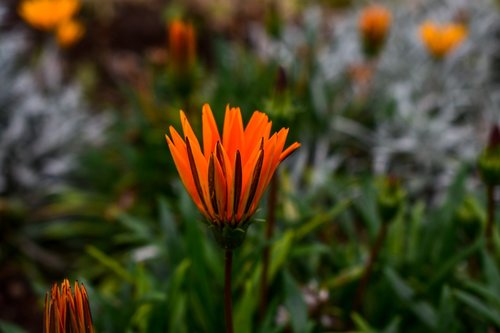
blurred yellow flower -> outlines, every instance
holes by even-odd
[[[18,11],[20,16],[28,23],[37,29],[46,30],[53,30],[65,22],[70,20],[72,16],[76,13],[80,6],[80,0],[23,0],[19,6]]]
[[[467,29],[463,24],[453,23],[443,25],[439,25],[430,21],[426,21],[421,25],[419,30],[421,39],[430,54],[437,59],[441,59],[461,44],[467,35]]]
[[[44,333],[66,333],[70,332],[77,333],[94,333],[92,321],[91,313],[86,290],[83,284],[79,285],[75,281],[73,293],[69,282],[66,278],[62,283],[60,289],[56,282],[52,287],[51,292],[46,294],[45,301],[44,324]]]
[[[384,44],[390,28],[392,20],[391,12],[383,6],[379,5],[371,5],[364,8],[359,18],[358,25],[359,30],[363,43],[364,50],[366,54],[372,56],[378,54]]]
[[[171,22],[168,27],[169,41],[169,55],[171,62],[175,67],[177,69],[185,70],[195,62],[196,54],[196,34],[193,25],[176,19]]]
[[[70,20],[58,26],[56,34],[59,45],[63,47],[68,47],[72,45],[76,42],[84,35],[85,29],[83,25],[79,22],[74,20]]]

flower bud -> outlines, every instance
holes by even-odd
[[[84,33],[85,29],[83,25],[79,22],[74,20],[70,20],[58,26],[56,33],[57,40],[60,46],[65,48],[73,45],[80,40]]]
[[[481,209],[478,204],[474,198],[470,196],[465,198],[462,203],[457,209],[454,214],[453,219],[455,223],[459,225],[464,232],[464,236],[471,240],[476,238],[480,232],[483,218],[481,214]]]
[[[196,58],[196,36],[194,28],[191,23],[186,23],[180,20],[174,20],[168,25],[169,45],[169,57],[171,64],[175,71],[183,72],[188,71],[195,62]]]
[[[281,94],[282,94],[286,91],[287,87],[287,77],[286,72],[283,66],[278,66],[278,71],[276,75],[275,86],[276,93]]]
[[[388,223],[392,221],[396,216],[400,210],[403,205],[404,200],[406,196],[406,193],[403,187],[402,187],[398,178],[392,176],[388,176],[379,180],[377,186],[378,190],[377,199],[377,208],[383,223]]]
[[[439,25],[431,21],[427,21],[422,24],[419,31],[422,42],[432,56],[438,60],[443,58],[461,44],[467,35],[467,29],[464,24],[456,23],[452,23],[444,25]]]
[[[478,163],[479,170],[482,178],[485,183],[490,186],[500,185],[500,128],[496,124],[492,129],[490,134],[489,141],[487,146],[482,153],[479,158]]]
[[[35,28],[47,31],[52,31],[71,19],[79,9],[81,5],[80,0],[24,0],[19,3],[18,11],[19,15],[28,23]]]
[[[92,321],[91,313],[86,290],[83,284],[79,285],[76,281],[74,285],[74,290],[72,290],[69,282],[66,278],[62,283],[60,287],[55,283],[52,288],[50,294],[46,293],[45,302],[44,329],[44,333],[66,333],[70,332],[77,333],[94,333]]]
[[[363,46],[364,53],[369,57],[374,57],[378,55],[385,43],[391,24],[392,17],[390,11],[384,7],[379,5],[373,5],[365,8],[362,12],[358,24]]]

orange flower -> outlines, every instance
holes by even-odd
[[[187,119],[186,115],[181,110],[180,115],[184,136],[184,140],[172,126],[170,126],[170,137],[166,135],[169,148],[180,176],[188,192],[199,209],[208,220],[214,225],[224,227],[228,225],[235,227],[245,226],[257,208],[258,203],[278,166],[284,159],[301,145],[296,142],[284,150],[288,129],[283,128],[279,131],[271,135],[271,127],[272,123],[264,113],[255,111],[246,127],[244,128],[240,109],[226,107],[222,138],[220,135],[209,104],[204,104],[202,111],[203,150]]]
[[[392,20],[391,11],[380,5],[372,5],[367,7],[363,10],[359,19],[358,25],[361,36],[363,42],[364,50],[368,55],[374,55],[378,54],[386,39]]]
[[[72,45],[80,39],[83,35],[85,30],[82,24],[74,20],[70,20],[58,26],[57,31],[57,40],[60,46],[64,47],[68,47]]]
[[[429,21],[427,21],[420,26],[420,37],[422,41],[431,55],[438,59],[442,58],[461,44],[467,35],[467,28],[462,24],[453,23],[444,25],[439,25]]]
[[[19,15],[27,22],[34,27],[43,30],[53,30],[61,24],[69,20],[76,13],[80,6],[80,0],[23,0],[18,9]]]
[[[69,281],[66,278],[62,283],[60,289],[56,282],[52,287],[50,295],[47,293],[45,299],[44,333],[65,333],[69,332],[80,333],[93,333],[91,313],[86,290],[83,284],[79,286],[76,281],[74,285],[74,293],[72,292]]]
[[[169,54],[172,60],[172,62],[177,69],[185,70],[194,63],[196,55],[196,37],[193,25],[189,23],[185,23],[180,20],[173,20],[169,25],[168,29],[169,35]]]

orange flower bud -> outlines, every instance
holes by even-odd
[[[60,25],[69,20],[78,10],[81,4],[79,0],[25,0],[20,3],[18,10],[20,16],[28,23],[37,29],[46,30],[54,30]]]
[[[391,25],[392,17],[391,12],[386,8],[380,5],[372,5],[363,9],[358,24],[359,30],[363,44],[364,52],[369,56],[376,56],[380,51],[385,42],[387,36]]]
[[[426,21],[421,25],[419,30],[421,39],[424,45],[430,54],[437,59],[441,59],[461,44],[467,35],[467,28],[462,24],[452,23],[444,25],[439,25],[430,21]]]
[[[183,71],[187,69],[195,62],[196,54],[196,37],[194,28],[192,24],[183,22],[179,20],[173,20],[169,25],[168,29],[169,39],[169,55],[174,68]]]
[[[52,288],[50,294],[46,293],[45,302],[44,325],[44,333],[65,333],[69,332],[80,333],[94,333],[92,321],[91,313],[86,290],[83,284],[79,285],[75,281],[73,293],[69,282],[66,278],[62,283],[60,289],[56,282]]]
[[[58,43],[62,47],[69,47],[75,43],[83,36],[85,29],[82,24],[77,21],[72,20],[64,23],[58,26],[56,34]]]

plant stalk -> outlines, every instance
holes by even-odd
[[[386,237],[388,225],[387,223],[383,223],[380,229],[375,242],[371,249],[369,258],[366,264],[365,269],[357,290],[355,299],[353,307],[353,312],[358,312],[362,303],[365,294],[366,288],[372,273],[374,264],[377,258]]]
[[[495,218],[495,202],[494,193],[495,187],[492,185],[487,185],[487,224],[485,232],[486,240],[488,248],[491,250],[493,246],[492,239],[493,233],[493,229]]]
[[[233,254],[232,250],[226,249],[225,252],[225,280],[224,293],[225,315],[226,333],[234,333],[233,327],[232,306],[231,280],[232,262]]]

